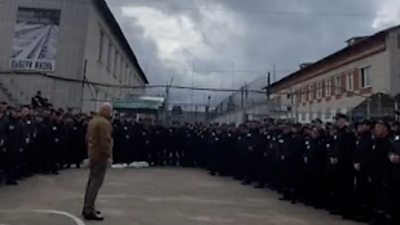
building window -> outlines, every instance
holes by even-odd
[[[339,76],[335,78],[335,87],[334,85],[335,93],[336,95],[340,95],[342,92],[341,77]]]
[[[103,31],[100,31],[99,49],[98,61],[101,63],[103,62],[104,47],[105,37]]]
[[[129,85],[133,85],[133,74],[131,69],[129,69],[128,80]]]
[[[347,87],[346,88],[347,91],[353,91],[354,89],[354,82],[353,73],[349,73],[348,75],[347,73],[346,80],[347,80],[346,83]]]
[[[112,58],[112,53],[113,47],[111,43],[111,41],[108,46],[107,62],[107,69],[110,73],[111,72]]]
[[[135,85],[139,85],[136,83],[135,71],[133,69],[132,72],[130,76],[131,78],[131,84],[135,86]]]
[[[318,99],[322,98],[323,89],[323,85],[322,81],[320,82],[318,82],[317,85],[317,97]]]
[[[336,110],[334,109],[332,109],[331,112],[330,120],[332,120],[336,115]]]
[[[124,83],[129,85],[128,77],[129,77],[130,72],[127,64],[125,67],[124,81],[123,79],[123,81]]]
[[[360,79],[361,83],[361,87],[363,88],[367,88],[371,86],[370,79],[370,69],[371,67],[369,66],[367,67],[361,68]]]
[[[118,58],[119,55],[117,50],[115,50],[114,59],[113,71],[113,75],[116,79],[117,77],[117,72],[119,60],[118,61],[119,56]]]
[[[322,119],[323,112],[322,111],[318,111],[317,116],[318,119]]]
[[[308,88],[307,95],[308,93],[308,100],[311,101],[313,100],[313,85],[309,85]]]
[[[325,112],[325,120],[331,120],[332,118],[331,113],[332,113],[330,109],[328,107],[327,110]]]
[[[326,92],[325,92],[327,97],[331,96],[332,94],[332,81],[333,80],[330,79],[326,80],[326,84],[325,89],[326,87]]]
[[[119,74],[118,78],[119,76],[119,80],[121,83],[124,79],[125,71],[124,72],[125,67],[123,57],[121,54],[120,61],[120,69]]]
[[[119,70],[118,79],[121,83],[123,80],[125,66],[124,65],[124,61],[122,60],[122,56],[120,59],[121,59],[119,66],[120,66]]]

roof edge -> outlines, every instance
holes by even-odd
[[[104,15],[107,22],[110,26],[110,29],[114,32],[117,37],[117,38],[122,46],[123,51],[127,54],[130,60],[137,69],[140,77],[144,80],[145,84],[149,84],[149,82],[138,61],[137,58],[125,36],[119,24],[114,16],[105,0],[93,0],[94,4],[98,7],[103,15]]]
[[[305,68],[296,71],[286,76],[272,84],[268,87],[268,86],[264,87],[264,89],[269,89],[267,88],[273,89],[278,85],[295,77],[306,71],[310,70],[323,63],[327,60],[329,60],[333,58],[339,54],[348,51],[353,48],[361,45],[382,35],[387,35],[388,33],[400,28],[400,25],[397,25],[378,32],[352,45],[348,46],[333,53],[327,56],[322,58],[311,65]]]

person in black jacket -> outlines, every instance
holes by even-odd
[[[64,125],[61,119],[61,115],[60,112],[53,112],[51,118],[50,123],[50,127],[48,139],[48,146],[49,168],[51,173],[56,175],[58,174],[58,170],[61,169],[62,158],[61,157],[63,151],[64,145]]]
[[[55,141],[51,136],[51,129],[57,131],[58,127],[52,128],[52,122],[50,117],[51,113],[50,110],[45,109],[43,111],[38,119],[39,125],[38,123],[37,144],[37,148],[40,152],[40,167],[41,173],[45,174],[54,173],[56,172],[55,168],[55,164],[53,155],[54,155],[52,147],[53,147],[53,141]]]
[[[41,107],[45,107],[45,101],[43,97],[42,98],[42,94],[41,91],[37,91],[36,95],[31,98],[31,104],[34,109],[41,108]]]
[[[364,120],[357,124],[357,137],[356,146],[353,159],[353,165],[354,167],[356,180],[355,184],[355,205],[357,214],[354,219],[361,222],[365,222],[369,221],[369,218],[372,211],[371,200],[371,187],[369,184],[366,172],[366,164],[368,157],[372,152],[373,142],[373,138],[371,132],[371,122],[368,120]]]
[[[374,131],[375,133],[375,138],[373,144],[372,150],[368,156],[365,165],[366,171],[372,190],[370,193],[372,195],[373,217],[371,224],[376,225],[384,225],[388,224],[389,209],[388,206],[388,200],[390,176],[390,166],[389,153],[394,151],[394,147],[389,135],[390,127],[389,125],[383,122],[380,122],[376,124]]]
[[[5,158],[5,153],[4,140],[5,136],[4,136],[6,117],[6,112],[7,104],[3,102],[1,102],[0,105],[0,185],[4,182],[5,176],[4,171],[6,159]]]
[[[291,151],[288,157],[289,167],[289,174],[290,184],[292,203],[294,203],[301,198],[300,194],[302,186],[302,182],[304,177],[304,169],[303,156],[305,148],[305,138],[303,132],[303,128],[301,124],[298,123],[293,125],[292,130],[292,134]]]
[[[395,133],[394,138],[394,148],[392,148],[389,152],[389,158],[391,166],[391,170],[389,188],[389,214],[391,218],[391,223],[394,224],[400,224],[400,135],[399,133]]]
[[[284,135],[279,141],[281,145],[280,151],[281,165],[281,171],[283,178],[283,197],[279,200],[291,200],[292,204],[295,204],[299,198],[300,186],[302,172],[304,145],[304,137],[303,137],[300,124],[296,124],[289,127],[289,132]]]
[[[324,171],[326,170],[326,144],[325,140],[323,136],[324,131],[321,128],[315,127],[310,131],[310,139],[305,141],[306,148],[304,154],[305,176],[306,181],[304,193],[306,198],[306,202],[318,208],[323,207],[326,200],[326,184],[325,175]]]
[[[20,171],[22,176],[25,177],[31,177],[36,172],[35,169],[35,164],[34,157],[35,159],[34,137],[35,139],[34,134],[36,129],[36,125],[31,115],[30,116],[30,112],[29,108],[25,107],[21,109],[21,120],[23,128],[23,152],[21,155],[20,167],[21,171]]]
[[[18,174],[18,159],[19,155],[22,151],[23,145],[23,131],[22,124],[19,117],[19,110],[17,109],[9,108],[10,114],[5,121],[4,128],[4,145],[5,153],[4,155],[6,160],[4,164],[4,169],[6,177],[6,184],[11,185],[17,185],[17,180],[20,178]]]
[[[329,154],[329,161],[331,169],[331,178],[332,204],[331,214],[335,214],[342,215],[344,218],[349,219],[353,216],[354,212],[353,202],[352,198],[354,193],[354,182],[353,157],[355,146],[355,136],[348,127],[348,119],[346,115],[342,114],[338,114],[336,117],[336,122],[337,132],[333,139]]]

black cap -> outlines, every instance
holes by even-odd
[[[371,126],[373,124],[372,121],[371,121],[367,119],[364,119],[360,121],[356,124],[361,125],[366,125]]]
[[[296,128],[300,129],[304,126],[300,123],[295,123],[293,126]]]
[[[323,123],[321,119],[319,118],[314,119],[312,122],[315,123],[321,123],[322,124]]]
[[[341,119],[343,119],[348,120],[348,116],[344,114],[340,113],[336,114],[335,118],[336,120]]]

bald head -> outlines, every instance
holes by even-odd
[[[112,104],[107,102],[102,104],[99,111],[99,115],[108,119],[111,119],[112,118],[113,108]]]

